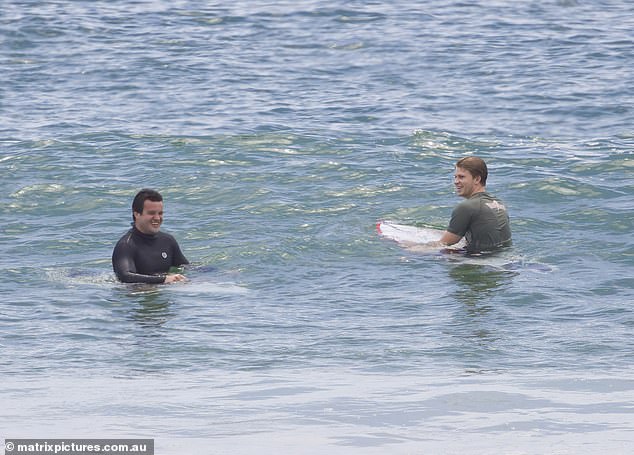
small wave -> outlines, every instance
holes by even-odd
[[[540,262],[532,261],[523,257],[509,257],[502,255],[495,255],[476,257],[451,255],[447,257],[448,260],[457,264],[473,265],[477,265],[489,268],[503,271],[516,272],[528,271],[540,273],[548,273],[556,270],[553,266]]]
[[[227,282],[197,281],[196,278],[180,283],[176,283],[168,285],[149,285],[141,283],[134,283],[130,284],[122,283],[116,279],[114,273],[101,271],[97,272],[82,269],[70,268],[60,268],[56,269],[49,269],[45,271],[48,280],[60,283],[64,283],[70,286],[84,286],[115,287],[126,286],[136,288],[141,291],[152,291],[164,289],[170,292],[197,294],[246,294],[248,289],[235,283]]]

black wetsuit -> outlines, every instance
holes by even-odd
[[[163,283],[170,268],[190,264],[181,251],[177,242],[171,235],[161,232],[154,235],[144,234],[133,226],[118,242],[113,250],[112,262],[115,274],[120,281],[127,283],[151,283],[158,284]]]

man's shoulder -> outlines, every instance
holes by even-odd
[[[468,205],[478,205],[482,203],[487,203],[496,201],[502,205],[502,201],[497,197],[487,192],[480,192],[474,194],[469,198],[462,202]]]
[[[455,206],[455,210],[461,211],[472,210],[478,207],[480,203],[480,197],[477,196],[479,195],[473,195],[470,197],[465,199],[460,202]]]
[[[131,229],[129,229],[120,237],[117,243],[117,245],[122,244],[126,244],[130,242],[132,238],[133,230]]]
[[[493,195],[485,192],[486,193],[481,193],[480,199],[484,205],[491,209],[498,211],[503,210],[501,211],[506,211],[506,208],[504,204],[500,199]]]
[[[113,250],[113,259],[115,256],[119,257],[123,257],[132,254],[136,247],[132,238],[132,230],[130,229],[120,237],[115,246]]]

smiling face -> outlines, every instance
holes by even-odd
[[[146,199],[144,202],[143,211],[142,213],[134,212],[135,226],[140,232],[151,235],[156,234],[160,231],[160,227],[163,221],[163,201],[153,201]]]
[[[483,191],[484,187],[480,183],[481,179],[479,176],[475,177],[467,170],[456,166],[454,176],[454,184],[457,194],[462,197],[467,198],[471,197],[475,193]]]

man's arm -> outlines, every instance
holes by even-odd
[[[445,246],[449,246],[458,243],[462,238],[463,237],[448,231],[445,231],[439,241],[439,243]]]
[[[462,237],[447,231],[445,231],[439,240],[420,244],[421,243],[407,242],[401,242],[401,244],[411,251],[416,252],[429,252],[436,249],[441,248],[452,245],[459,242],[462,238]]]
[[[174,248],[173,255],[174,253],[173,265],[177,267],[185,265],[189,265],[189,262],[182,252],[176,240],[174,240]]]
[[[126,243],[120,243],[116,245],[113,253],[112,262],[114,271],[117,277],[121,282],[128,283],[137,283],[160,284],[167,282],[167,276],[163,275],[145,275],[137,273],[136,266],[134,262],[132,250],[128,247]]]
[[[171,237],[173,244],[173,256],[172,265],[175,267],[180,267],[184,266],[189,265],[189,262],[182,252],[176,240],[172,237]],[[165,278],[164,284],[168,284],[174,282],[183,281],[187,281],[187,279],[184,275],[180,274],[168,274]]]

